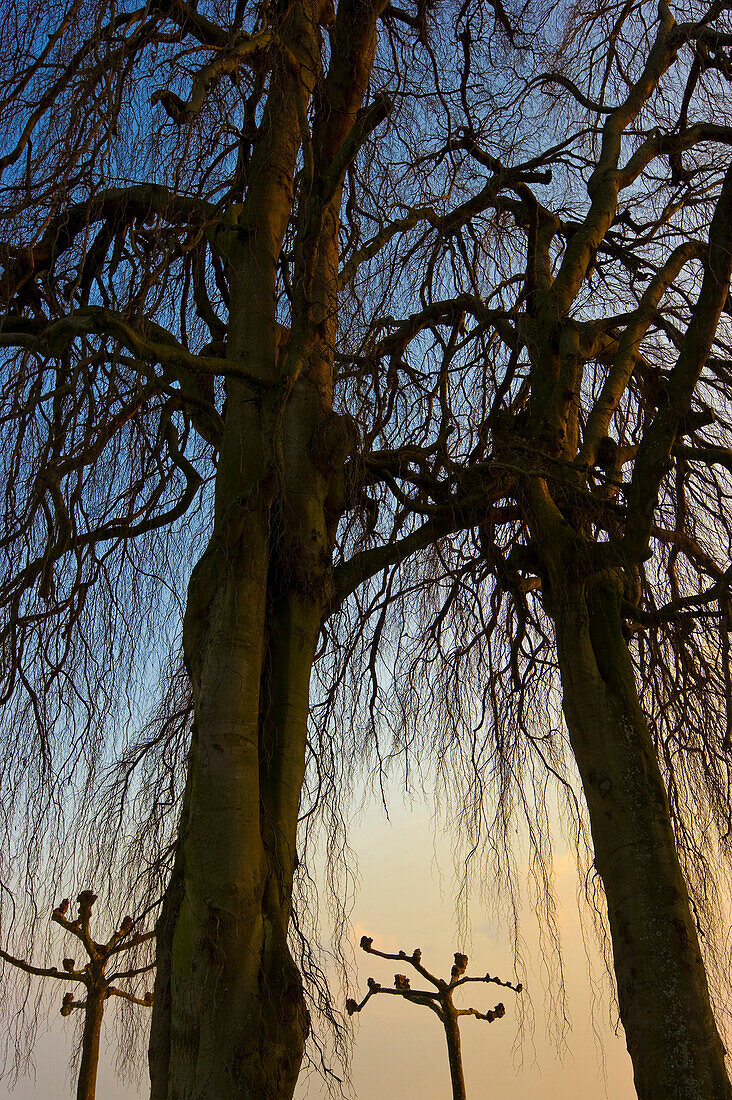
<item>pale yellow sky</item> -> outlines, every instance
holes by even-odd
[[[464,950],[470,957],[469,974],[489,973],[526,984],[531,993],[534,1018],[533,1034],[528,1029],[517,1051],[517,995],[492,985],[473,985],[464,1002],[484,1011],[502,999],[507,1015],[491,1024],[468,1017],[462,1021],[461,1032],[468,1099],[510,1097],[515,1100],[565,1100],[569,1093],[587,1100],[635,1100],[631,1071],[623,1035],[612,1028],[607,989],[597,989],[593,1008],[587,953],[597,981],[604,969],[591,931],[586,933],[587,955],[578,919],[576,860],[568,851],[556,860],[556,887],[571,1030],[567,1036],[567,1049],[561,1061],[550,1038],[551,1021],[545,1010],[546,983],[537,942],[537,927],[530,912],[525,913],[523,933],[533,965],[529,973],[513,974],[508,932],[477,903],[471,907],[472,943],[467,945],[455,935],[456,925],[452,874],[453,838],[435,838],[430,814],[422,805],[407,810],[395,800],[389,824],[377,808],[370,808],[353,831],[351,843],[358,856],[361,882],[353,912],[355,945],[363,933],[373,936],[375,946],[387,951],[422,949],[424,965],[441,976],[448,976],[454,950]],[[375,1100],[386,1095],[392,1100],[448,1100],[451,1094],[445,1043],[439,1020],[430,1011],[387,996],[376,996],[354,1020],[356,1029],[352,1079],[354,1100]],[[360,974],[350,993],[360,1001],[369,975],[388,985],[398,965],[355,951]],[[319,1081],[312,1079],[299,1087],[296,1100],[319,1100],[326,1095]]]
[[[531,993],[535,1026],[518,1039],[516,995],[493,986],[473,985],[466,1001],[483,1011],[503,999],[507,1017],[492,1024],[465,1017],[461,1028],[468,1099],[510,1097],[514,1100],[564,1100],[571,1094],[586,1100],[634,1100],[631,1071],[622,1033],[613,1033],[606,989],[596,988],[593,1006],[587,958],[577,915],[575,858],[567,851],[556,860],[556,885],[571,1030],[567,1036],[568,1048],[561,1061],[550,1039],[552,1021],[545,1008],[547,984],[538,948],[536,925],[528,911],[523,919],[523,933],[531,966],[525,974],[513,974],[508,932],[478,903],[471,906],[472,942],[468,945],[456,938],[451,838],[435,838],[429,810],[422,806],[405,808],[397,797],[388,823],[377,806],[368,807],[352,830],[351,845],[358,855],[360,883],[353,911],[354,944],[364,932],[374,937],[374,944],[386,950],[422,948],[425,965],[446,977],[455,949],[465,950],[471,957],[470,974],[496,973],[503,978],[523,981]],[[373,997],[355,1023],[352,1100],[448,1100],[451,1095],[444,1038],[438,1019],[430,1012],[392,997]],[[69,1020],[51,1017],[51,1031],[37,1046],[37,1079],[22,1081],[13,1093],[0,1093],[18,1100],[72,1097],[73,1089],[66,1078],[65,1063],[71,1043]],[[349,993],[361,999],[368,974],[389,984],[396,965],[355,951],[360,973]],[[136,1100],[147,1093],[118,1085],[111,1071],[112,1050],[108,1048],[98,1090],[99,1100]],[[296,1100],[322,1100],[326,1094],[319,1079],[312,1077],[299,1085]],[[603,968],[591,933],[585,937],[596,980]],[[605,1081],[603,1077],[601,1046],[604,1051]]]

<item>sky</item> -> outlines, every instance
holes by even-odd
[[[532,956],[528,972],[514,974],[508,930],[475,899],[471,907],[470,943],[456,934],[455,887],[451,875],[454,843],[451,837],[436,837],[428,809],[396,807],[388,824],[375,806],[368,810],[354,832],[352,846],[358,854],[361,885],[353,909],[355,945],[364,934],[374,937],[374,947],[391,952],[421,948],[424,965],[439,976],[448,977],[456,949],[469,954],[468,974],[490,973],[526,985],[535,1021],[519,1033],[516,994],[492,985],[472,985],[463,1003],[484,1011],[500,1000],[506,1005],[506,1017],[491,1024],[467,1016],[460,1024],[467,1098],[511,1096],[513,1100],[562,1100],[572,1091],[586,1099],[636,1100],[623,1034],[612,1027],[607,989],[592,995],[588,964],[593,968],[596,986],[604,968],[591,930],[583,938],[578,917],[576,857],[567,850],[556,861],[556,886],[571,1031],[566,1038],[567,1047],[561,1060],[551,1040],[553,1019],[546,1009],[546,975],[542,970],[535,923],[527,910],[523,917],[527,953]],[[445,1041],[438,1018],[430,1011],[393,997],[375,996],[355,1018],[355,1048],[352,1073],[353,1095],[357,1100],[388,1096],[393,1100],[446,1100],[451,1094]],[[395,968],[408,973],[408,965],[384,961],[356,950],[359,974],[349,994],[361,1001],[368,975],[385,984],[392,984]],[[300,1086],[296,1100],[321,1100],[326,1094],[316,1079]]]
[[[369,805],[352,827],[351,844],[358,857],[359,878],[352,914],[352,936],[358,969],[348,993],[360,1001],[369,975],[390,985],[397,965],[364,954],[356,948],[362,934],[373,936],[375,946],[388,951],[422,949],[424,965],[441,976],[448,976],[456,949],[470,956],[469,974],[487,973],[524,984],[530,1003],[525,1014],[535,1019],[520,1032],[516,994],[493,986],[472,985],[465,1003],[484,1011],[502,999],[507,1015],[491,1024],[468,1017],[462,1020],[461,1035],[468,1098],[512,1096],[512,1100],[562,1100],[573,1092],[587,1100],[634,1100],[631,1069],[621,1028],[616,1031],[599,951],[590,928],[583,935],[578,918],[576,860],[571,850],[558,853],[555,863],[556,891],[570,1026],[561,1058],[551,1037],[558,1024],[547,1005],[547,974],[541,963],[536,925],[528,908],[521,916],[528,959],[524,973],[513,972],[509,933],[485,901],[472,900],[469,935],[458,936],[452,868],[454,849],[453,838],[436,835],[430,812],[423,804],[406,805],[393,799],[389,822],[376,804]],[[349,1100],[373,1100],[384,1095],[393,1100],[446,1100],[450,1095],[447,1053],[440,1023],[433,1013],[395,997],[376,996],[354,1020],[354,1049]],[[23,1079],[12,1093],[0,1082],[0,1097],[24,1100],[74,1097],[74,1085],[66,1069],[74,1028],[58,1014],[50,1016],[48,1032],[37,1042],[35,1079]],[[137,1100],[147,1095],[145,1089],[121,1085],[114,1077],[111,1019],[103,1048],[98,1100]],[[319,1078],[311,1076],[300,1081],[295,1100],[325,1100],[327,1094]]]

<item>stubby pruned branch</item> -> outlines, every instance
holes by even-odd
[[[61,971],[56,967],[45,968],[36,966],[5,951],[0,949],[0,959],[21,970],[32,975],[76,982],[83,981],[83,976],[82,972],[73,970],[69,971]]]
[[[143,933],[133,931],[137,922],[130,917],[125,917],[106,944],[94,941],[90,926],[93,907],[98,898],[91,890],[81,891],[77,899],[78,911],[74,920],[69,917],[70,902],[68,898],[63,899],[53,910],[51,920],[71,935],[80,940],[90,961],[81,969],[76,969],[74,958],[64,958],[61,971],[56,967],[39,967],[0,949],[0,958],[16,968],[31,975],[84,984],[88,989],[101,984],[107,996],[114,994],[149,1007],[152,1003],[152,997],[148,993],[142,1001],[127,991],[112,987],[111,981],[136,977],[154,968],[155,962],[116,972],[108,977],[104,973],[109,959],[122,952],[130,951],[154,938],[155,931]],[[73,993],[64,996],[65,1015],[74,1007],[85,1007],[87,1002],[79,1003],[73,1002]]]

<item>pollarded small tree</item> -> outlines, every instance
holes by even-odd
[[[53,911],[51,919],[80,942],[89,960],[84,966],[78,968],[74,957],[63,958],[61,971],[56,967],[40,967],[0,949],[0,959],[30,975],[83,985],[87,991],[85,1001],[76,1000],[73,990],[65,993],[62,1001],[61,1016],[68,1016],[76,1010],[83,1010],[84,1018],[77,1086],[77,1100],[95,1100],[102,1024],[107,1000],[116,995],[127,1002],[149,1008],[153,1003],[153,994],[147,991],[142,998],[134,992],[114,984],[122,980],[134,979],[154,969],[154,963],[124,967],[119,957],[154,938],[154,932],[141,932],[137,926],[138,922],[129,916],[124,917],[119,927],[106,942],[97,942],[93,937],[91,926],[92,907],[97,899],[93,891],[85,890],[78,897],[78,916],[73,920],[69,915],[69,899],[64,899]]]
[[[430,985],[429,989],[412,989],[410,979],[404,974],[394,974],[394,987],[386,987],[371,978],[367,979],[368,991],[360,1002],[349,998],[346,1005],[349,1016],[361,1012],[370,998],[380,993],[396,996],[423,1007],[427,1007],[437,1015],[443,1025],[447,1044],[453,1100],[466,1100],[466,1090],[462,1060],[459,1024],[460,1017],[468,1016],[491,1023],[505,1016],[505,1005],[501,1002],[485,1012],[472,1008],[458,1008],[454,1002],[455,992],[468,983],[495,984],[521,994],[523,985],[504,981],[487,973],[479,978],[466,975],[468,957],[456,951],[449,980],[436,977],[423,966],[420,949],[416,949],[409,955],[403,949],[397,953],[386,953],[374,948],[372,938],[363,935],[359,944],[365,952],[388,960],[408,963]]]

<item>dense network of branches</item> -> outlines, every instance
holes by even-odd
[[[554,645],[522,494],[527,469],[546,479],[567,520],[599,554],[616,552],[627,573],[624,625],[667,785],[682,862],[712,947],[717,855],[729,842],[732,691],[729,670],[732,430],[730,297],[708,356],[682,404],[668,467],[657,472],[643,442],[668,405],[709,257],[709,231],[729,160],[732,27],[726,2],[510,5],[412,1],[384,6],[369,98],[343,157],[347,167],[340,230],[341,258],[334,406],[354,423],[337,545],[333,592],[317,665],[302,840],[323,839],[335,864],[345,849],[341,810],[359,766],[382,773],[395,756],[464,794],[458,821],[468,851],[487,851],[502,881],[516,878],[507,838],[517,817],[528,832],[539,895],[549,886],[552,785],[557,780],[582,829],[559,713]],[[0,156],[2,554],[0,622],[4,886],[32,894],[41,861],[88,863],[88,838],[120,830],[102,857],[128,869],[121,891],[159,897],[178,811],[190,718],[187,680],[176,664],[185,580],[207,537],[228,383],[234,377],[262,396],[252,365],[227,357],[229,232],[249,186],[249,170],[270,89],[287,72],[290,5],[228,0],[8,3],[0,40],[3,135]],[[313,195],[334,185],[314,176],[310,111],[317,111],[318,71],[312,105],[301,110],[301,151],[277,290],[283,372],[298,339]],[[553,308],[563,373],[551,388],[537,365],[537,324]],[[323,4],[314,67],[327,64],[332,13]],[[531,435],[526,409],[545,400],[548,430]]]

